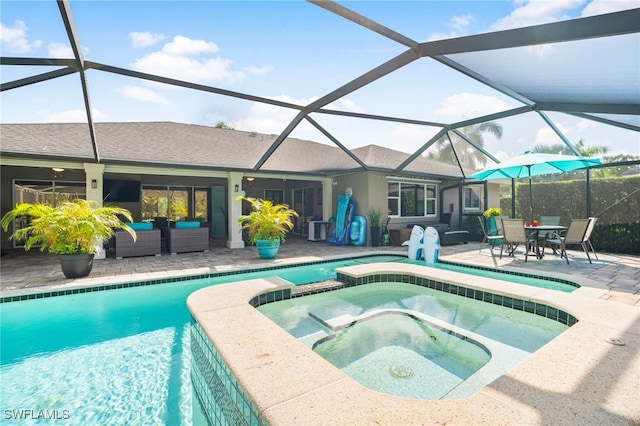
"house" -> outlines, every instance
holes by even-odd
[[[313,217],[329,220],[335,213],[337,195],[352,187],[357,214],[366,216],[370,208],[377,208],[392,217],[390,227],[405,227],[406,223],[438,221],[441,212],[459,214],[464,182],[459,167],[418,156],[401,170],[397,167],[410,158],[409,154],[374,145],[353,149],[350,155],[339,147],[287,137],[277,149],[266,155],[277,136],[243,131],[169,122],[95,123],[96,150],[101,161],[96,163],[87,123],[0,124],[2,139],[0,169],[2,176],[1,212],[6,212],[19,202],[49,201],[79,196],[101,203],[110,203],[129,209],[137,221],[165,215],[174,220],[197,217],[210,223],[210,237],[227,237],[227,246],[231,248],[245,247],[236,219],[242,212],[242,202],[235,199],[243,192],[247,195],[287,203],[300,214],[295,232],[301,232],[302,223]],[[6,234],[2,235],[2,249],[12,248]]]

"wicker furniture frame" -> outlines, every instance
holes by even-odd
[[[125,231],[116,231],[115,240],[116,259],[121,259],[125,257],[146,256],[150,255],[161,256],[161,233],[159,229],[151,229],[153,230],[136,231],[137,241],[134,242],[131,236]]]
[[[178,253],[187,252],[200,251],[209,252],[209,227],[201,227],[199,228],[188,228],[184,229],[166,228],[166,242],[168,251],[173,255]]]

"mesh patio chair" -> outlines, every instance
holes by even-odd
[[[566,251],[566,245],[580,245],[583,249],[588,258],[589,262],[592,263],[589,253],[589,247],[591,244],[589,240],[590,234],[593,229],[593,225],[590,232],[589,229],[591,223],[595,224],[596,218],[590,218],[588,219],[572,219],[572,220],[564,236],[559,234],[547,240],[547,243],[557,247],[560,251],[561,257],[562,259],[563,255],[569,265],[569,260]]]
[[[595,225],[598,219],[597,217],[592,217],[588,218],[590,219],[589,225],[585,234],[584,240],[584,244],[591,250],[596,260],[599,260],[597,256],[596,252],[590,240],[591,236],[592,233],[595,227]],[[590,263],[591,261],[589,257]]]
[[[487,231],[485,225],[485,221],[483,216],[477,216],[483,233],[483,240],[482,240],[479,252],[479,254],[487,241],[490,245],[490,251],[492,256],[494,256],[493,250],[501,241],[503,237],[500,235],[501,231],[501,221],[496,221],[497,229]]]
[[[546,240],[554,236],[554,232],[546,232],[543,234],[539,234],[539,238],[538,243],[542,248],[542,254],[544,255],[545,248],[548,247],[552,249],[555,255],[556,253],[556,248],[548,244]],[[539,216],[539,225],[551,225],[555,226],[560,225],[560,220],[561,220],[560,216]]]
[[[530,254],[532,246],[537,243],[536,239],[530,236],[526,231],[524,227],[524,219],[502,219],[503,241],[501,246],[500,259],[502,258],[504,248],[507,247],[508,255],[514,255],[516,249],[520,244],[524,244],[525,250],[524,256],[526,262],[529,255],[535,255],[536,251],[534,249],[532,254]]]

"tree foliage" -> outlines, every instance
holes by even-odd
[[[464,167],[471,169],[478,169],[484,166],[487,161],[487,157],[461,137],[455,133],[449,132],[451,139],[451,143],[446,135],[439,139],[435,144],[436,149],[435,152],[429,152],[428,158],[438,161],[449,163],[457,163],[456,156]],[[463,134],[481,148],[485,146],[485,134],[491,134],[500,140],[503,133],[503,127],[498,122],[490,121],[462,128],[460,129]]]
[[[0,225],[6,231],[15,218],[22,216],[28,216],[31,220],[27,226],[16,230],[9,238],[12,239],[25,240],[24,250],[28,250],[35,245],[39,245],[42,252],[46,250],[54,254],[67,254],[94,253],[96,243],[106,241],[114,235],[116,229],[124,229],[136,240],[136,232],[121,221],[119,215],[132,222],[131,212],[123,208],[106,206],[95,208],[95,203],[82,199],[76,199],[72,201],[64,202],[56,207],[46,204],[21,203],[4,215],[0,221]]]

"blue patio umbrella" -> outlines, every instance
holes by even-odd
[[[523,178],[529,178],[529,188],[531,219],[533,222],[533,212],[534,208],[532,194],[531,177],[533,176],[565,172],[586,168],[602,164],[601,160],[598,158],[553,154],[539,153],[528,151],[521,155],[511,158],[491,167],[468,176],[467,179],[487,180],[508,178],[512,179]]]

